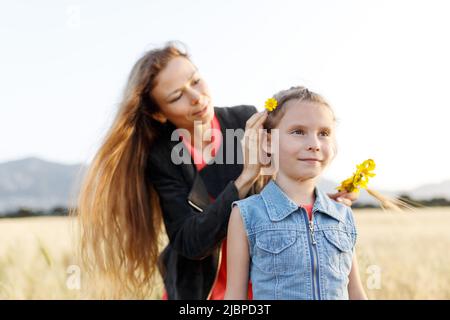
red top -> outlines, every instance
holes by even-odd
[[[211,122],[211,137],[212,147],[207,146],[211,149],[211,156],[214,158],[221,145],[222,141],[222,137],[220,124],[215,114]],[[189,140],[182,136],[182,140],[192,157],[198,171],[202,170],[207,164],[204,159],[203,153],[196,149],[194,147]],[[203,152],[207,151],[206,148]]]
[[[313,204],[308,204],[310,205],[304,205],[300,206],[302,207],[307,211],[308,217],[311,222],[312,218],[312,212]]]

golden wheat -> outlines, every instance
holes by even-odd
[[[432,208],[402,213],[368,209],[364,210],[354,210],[359,233],[357,247],[361,276],[369,298],[374,299],[450,299],[450,208]],[[73,237],[74,220],[66,217],[40,217],[34,218],[0,219],[0,299],[83,299],[83,272],[79,267],[75,253],[76,241]],[[154,284],[156,288],[150,299],[161,298],[161,280]]]

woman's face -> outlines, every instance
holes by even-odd
[[[312,179],[318,177],[335,156],[334,116],[331,110],[326,106],[316,103],[291,100],[287,102],[285,106],[286,110],[277,127],[279,130],[279,148],[278,152],[279,172],[293,179],[298,180]]]
[[[155,119],[161,122],[169,121],[179,128],[191,129],[197,121],[202,124],[210,122],[214,115],[214,110],[209,90],[207,84],[201,77],[197,69],[187,58],[181,57],[175,57],[169,61],[167,65],[158,75],[155,79],[156,85],[152,91],[152,95],[161,110],[153,116]]]

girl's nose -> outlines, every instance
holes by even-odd
[[[316,136],[312,136],[312,134],[307,141],[307,146],[308,146],[307,150],[310,151],[318,152],[320,150],[319,145],[320,147],[320,142]]]

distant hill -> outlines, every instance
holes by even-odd
[[[411,190],[402,192],[410,196],[411,198],[419,200],[425,200],[433,198],[443,198],[450,199],[450,180],[447,180],[440,183],[431,184],[427,184]]]
[[[63,207],[72,207],[75,194],[79,189],[79,181],[86,167],[80,164],[74,165],[66,165],[47,161],[37,158],[27,158],[25,159],[0,163],[0,216],[6,212],[16,210],[19,208],[27,208],[43,210],[48,210],[58,206]],[[388,192],[381,190],[377,190],[389,196],[397,196],[401,194],[406,194],[412,198],[417,200],[436,198],[445,198],[450,200],[450,179],[441,183],[435,184],[429,184],[410,190],[395,192]],[[334,193],[338,183],[324,179],[318,184],[326,193]],[[363,190],[357,202],[359,204],[376,204],[376,201],[372,198]]]
[[[58,206],[68,207],[78,189],[77,185],[77,181],[80,175],[85,168],[81,165],[67,165],[51,162],[36,158],[27,158],[19,160],[0,163],[0,214],[6,211],[12,210],[23,207],[46,210]]]

